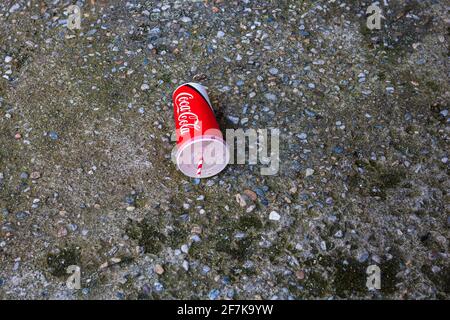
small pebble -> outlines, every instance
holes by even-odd
[[[274,75],[278,74],[279,70],[276,68],[273,67],[269,69],[269,73],[272,75]]]
[[[121,262],[122,261],[121,258],[113,257],[115,258],[111,258],[111,262],[114,264],[117,264]]]
[[[246,237],[246,234],[243,232],[237,232],[234,236],[235,239],[242,239]]]
[[[221,292],[217,289],[214,289],[209,292],[208,296],[210,300],[215,300],[219,297],[220,293]]]
[[[307,138],[307,134],[305,133],[301,133],[297,135],[298,138],[302,140],[305,140]]]
[[[58,139],[58,134],[54,131],[50,131],[49,133],[48,131],[48,136],[51,138],[49,139],[56,140]]]
[[[235,197],[236,200],[241,207],[245,207],[247,204],[245,198],[240,194],[236,194]]]
[[[156,264],[154,268],[154,270],[158,275],[162,275],[164,273],[164,269],[160,264]]]
[[[307,168],[305,172],[305,177],[307,177],[313,175],[315,171],[312,169],[311,168]]]
[[[181,251],[184,253],[188,253],[189,249],[188,245],[184,244],[181,246]]]
[[[25,211],[20,211],[16,213],[16,218],[19,220],[23,220],[27,218],[28,216],[29,218],[29,213]]]
[[[180,19],[183,23],[188,23],[192,21],[192,19],[188,17],[185,16]]]
[[[369,257],[369,253],[367,251],[363,251],[361,252],[357,255],[357,259],[360,263],[364,263]]]
[[[57,232],[57,236],[61,238],[62,237],[63,237],[67,236],[68,232],[66,228],[65,227],[61,227]]]
[[[305,274],[303,270],[297,270],[295,273],[295,274],[297,278],[297,279],[302,280],[305,278]]]
[[[130,196],[126,196],[125,198],[125,202],[129,205],[134,205],[135,201],[135,197],[132,195]]]
[[[273,221],[279,221],[281,217],[278,213],[279,212],[273,211],[271,211],[269,215],[269,219]]]
[[[159,282],[155,282],[154,285],[155,290],[159,292],[163,291],[164,290],[164,286]]]
[[[40,178],[41,176],[39,172],[35,171],[36,172],[32,172],[30,176],[31,178],[31,179],[35,180]]]
[[[381,262],[381,258],[377,255],[372,255],[372,258],[371,256],[372,261],[373,261],[378,264]]]
[[[201,234],[202,232],[202,230],[200,226],[193,226],[191,230],[191,232],[197,234]]]
[[[231,123],[235,125],[239,124],[239,122],[240,118],[238,117],[229,115],[228,117],[227,115],[227,118]]]
[[[343,233],[342,230],[338,230],[334,235],[334,237],[338,238],[342,238],[343,237]]]
[[[24,180],[28,179],[29,176],[27,172],[22,172],[20,175],[20,179]]]
[[[338,146],[337,146],[333,148],[333,152],[337,154],[341,154],[344,150],[342,147]]]
[[[277,99],[276,95],[271,93],[267,93],[264,95],[266,99],[271,101],[275,102]]]
[[[439,273],[441,270],[442,269],[438,266],[433,266],[431,269],[432,272],[435,273]]]
[[[253,201],[256,201],[257,199],[257,195],[254,191],[247,189],[245,191],[244,189],[244,194]]]
[[[305,109],[304,112],[308,117],[314,117],[316,116],[316,112],[315,112],[311,110]]]
[[[210,267],[205,265],[205,266],[202,267],[202,273],[205,274],[206,274],[211,270]]]
[[[386,92],[390,94],[393,94],[395,90],[394,87],[386,87]]]

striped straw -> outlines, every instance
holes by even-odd
[[[197,168],[197,175],[200,176],[201,174],[203,162],[203,157],[201,157],[198,163]]]

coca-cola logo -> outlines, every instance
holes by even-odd
[[[199,120],[198,115],[191,111],[190,100],[195,97],[191,94],[186,92],[182,92],[175,97],[175,103],[177,110],[178,118],[177,116],[178,125],[181,135],[188,133],[191,128],[195,130],[200,131],[201,129],[199,124]]]

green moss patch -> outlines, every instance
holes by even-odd
[[[144,220],[140,222],[129,220],[128,224],[126,228],[126,233],[131,239],[136,240],[141,247],[143,247],[145,253],[158,254],[162,249],[163,245],[166,241],[166,236],[158,231],[154,223],[148,219],[144,219]]]
[[[59,253],[51,253],[47,255],[47,264],[49,268],[50,273],[54,276],[59,277],[67,276],[67,268],[72,265],[76,265],[82,267],[80,266],[81,260],[81,249],[78,247],[71,246],[73,247],[67,247],[60,250]]]

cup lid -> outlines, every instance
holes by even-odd
[[[204,136],[196,137],[182,144],[178,149],[176,155],[176,161],[178,169],[186,175],[193,178],[206,178],[216,175],[224,169],[230,160],[230,154],[228,145],[221,137],[205,135]]]

